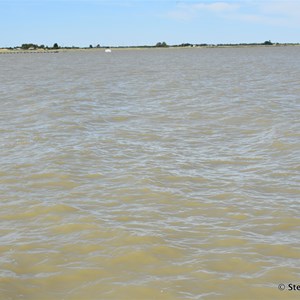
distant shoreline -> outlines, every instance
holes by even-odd
[[[84,48],[77,47],[71,48],[67,47],[63,47],[56,49],[26,49],[28,50],[17,48],[18,49],[6,48],[0,48],[0,54],[26,54],[31,53],[46,54],[50,54],[62,52],[70,52],[85,51],[92,52],[99,51],[97,52],[103,51],[108,48],[114,50],[139,50],[160,49],[164,50],[173,49],[194,49],[217,48],[253,48],[257,47],[272,48],[279,47],[296,46],[300,46],[300,44],[290,43],[286,43],[282,44],[279,43],[270,45],[260,44],[227,44],[209,45],[205,45],[177,46],[178,45],[164,47],[148,46],[120,46],[116,47]]]

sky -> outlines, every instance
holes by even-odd
[[[209,0],[145,0],[13,0],[0,0],[0,47],[12,47],[19,46],[24,43],[31,43],[48,46],[53,46],[54,42],[61,46],[71,46],[88,47],[89,45],[114,46],[154,45],[158,42],[165,41],[168,45],[186,43],[208,44],[229,43],[260,43],[268,40],[281,43],[300,43],[300,0],[225,0],[221,1]]]

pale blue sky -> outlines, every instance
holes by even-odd
[[[206,0],[186,0],[180,1],[162,0],[24,0],[0,0],[0,47],[16,46],[26,43],[44,44],[50,46],[56,43],[62,46],[71,46],[108,45],[112,46],[135,45],[153,45],[162,40],[169,44],[192,43],[223,43],[262,42],[269,40],[276,42],[300,42],[300,0],[226,0],[222,1]]]

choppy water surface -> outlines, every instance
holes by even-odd
[[[300,47],[267,47],[263,48],[154,50],[113,51],[110,55],[100,51],[73,52],[49,54],[0,55],[1,201],[0,206],[0,299],[268,299],[298,299],[300,291],[278,291],[277,284],[300,284],[299,156],[300,152],[299,126],[300,112]]]

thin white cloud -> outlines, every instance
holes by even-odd
[[[279,15],[289,17],[300,17],[300,1],[298,0],[287,0],[283,1],[268,1],[261,3],[260,7],[262,12],[262,13],[275,15]]]
[[[209,3],[203,2],[200,2],[196,3],[180,3],[176,5],[175,9],[171,11],[168,13],[168,17],[175,19],[182,20],[188,20],[192,19],[197,16],[200,12],[221,13],[232,12],[238,9],[239,5],[233,3],[225,2],[215,2]]]
[[[263,0],[252,3],[252,8],[254,12],[252,14],[244,13],[240,13],[237,15],[235,17],[241,20],[257,23],[264,24],[282,26],[291,26],[300,25],[300,1],[296,0],[287,0],[283,1],[275,0]]]
[[[236,10],[239,6],[239,5],[231,3],[221,2],[216,2],[212,3],[198,3],[193,5],[192,8],[196,10],[203,10],[215,12],[225,12],[232,11]]]
[[[288,25],[288,21],[284,18],[280,17],[277,17],[275,18],[271,16],[267,16],[258,14],[251,14],[244,13],[240,14],[234,14],[230,16],[230,19],[244,22],[258,24],[265,25],[284,26]]]
[[[260,24],[277,25],[279,26],[300,25],[300,0],[242,0],[232,1],[228,0],[226,1],[211,1],[213,2],[202,1],[197,3],[185,2],[177,4],[175,8],[168,12],[167,16],[172,19],[189,21],[190,20],[198,17],[202,13],[212,14],[219,18],[235,20]]]

